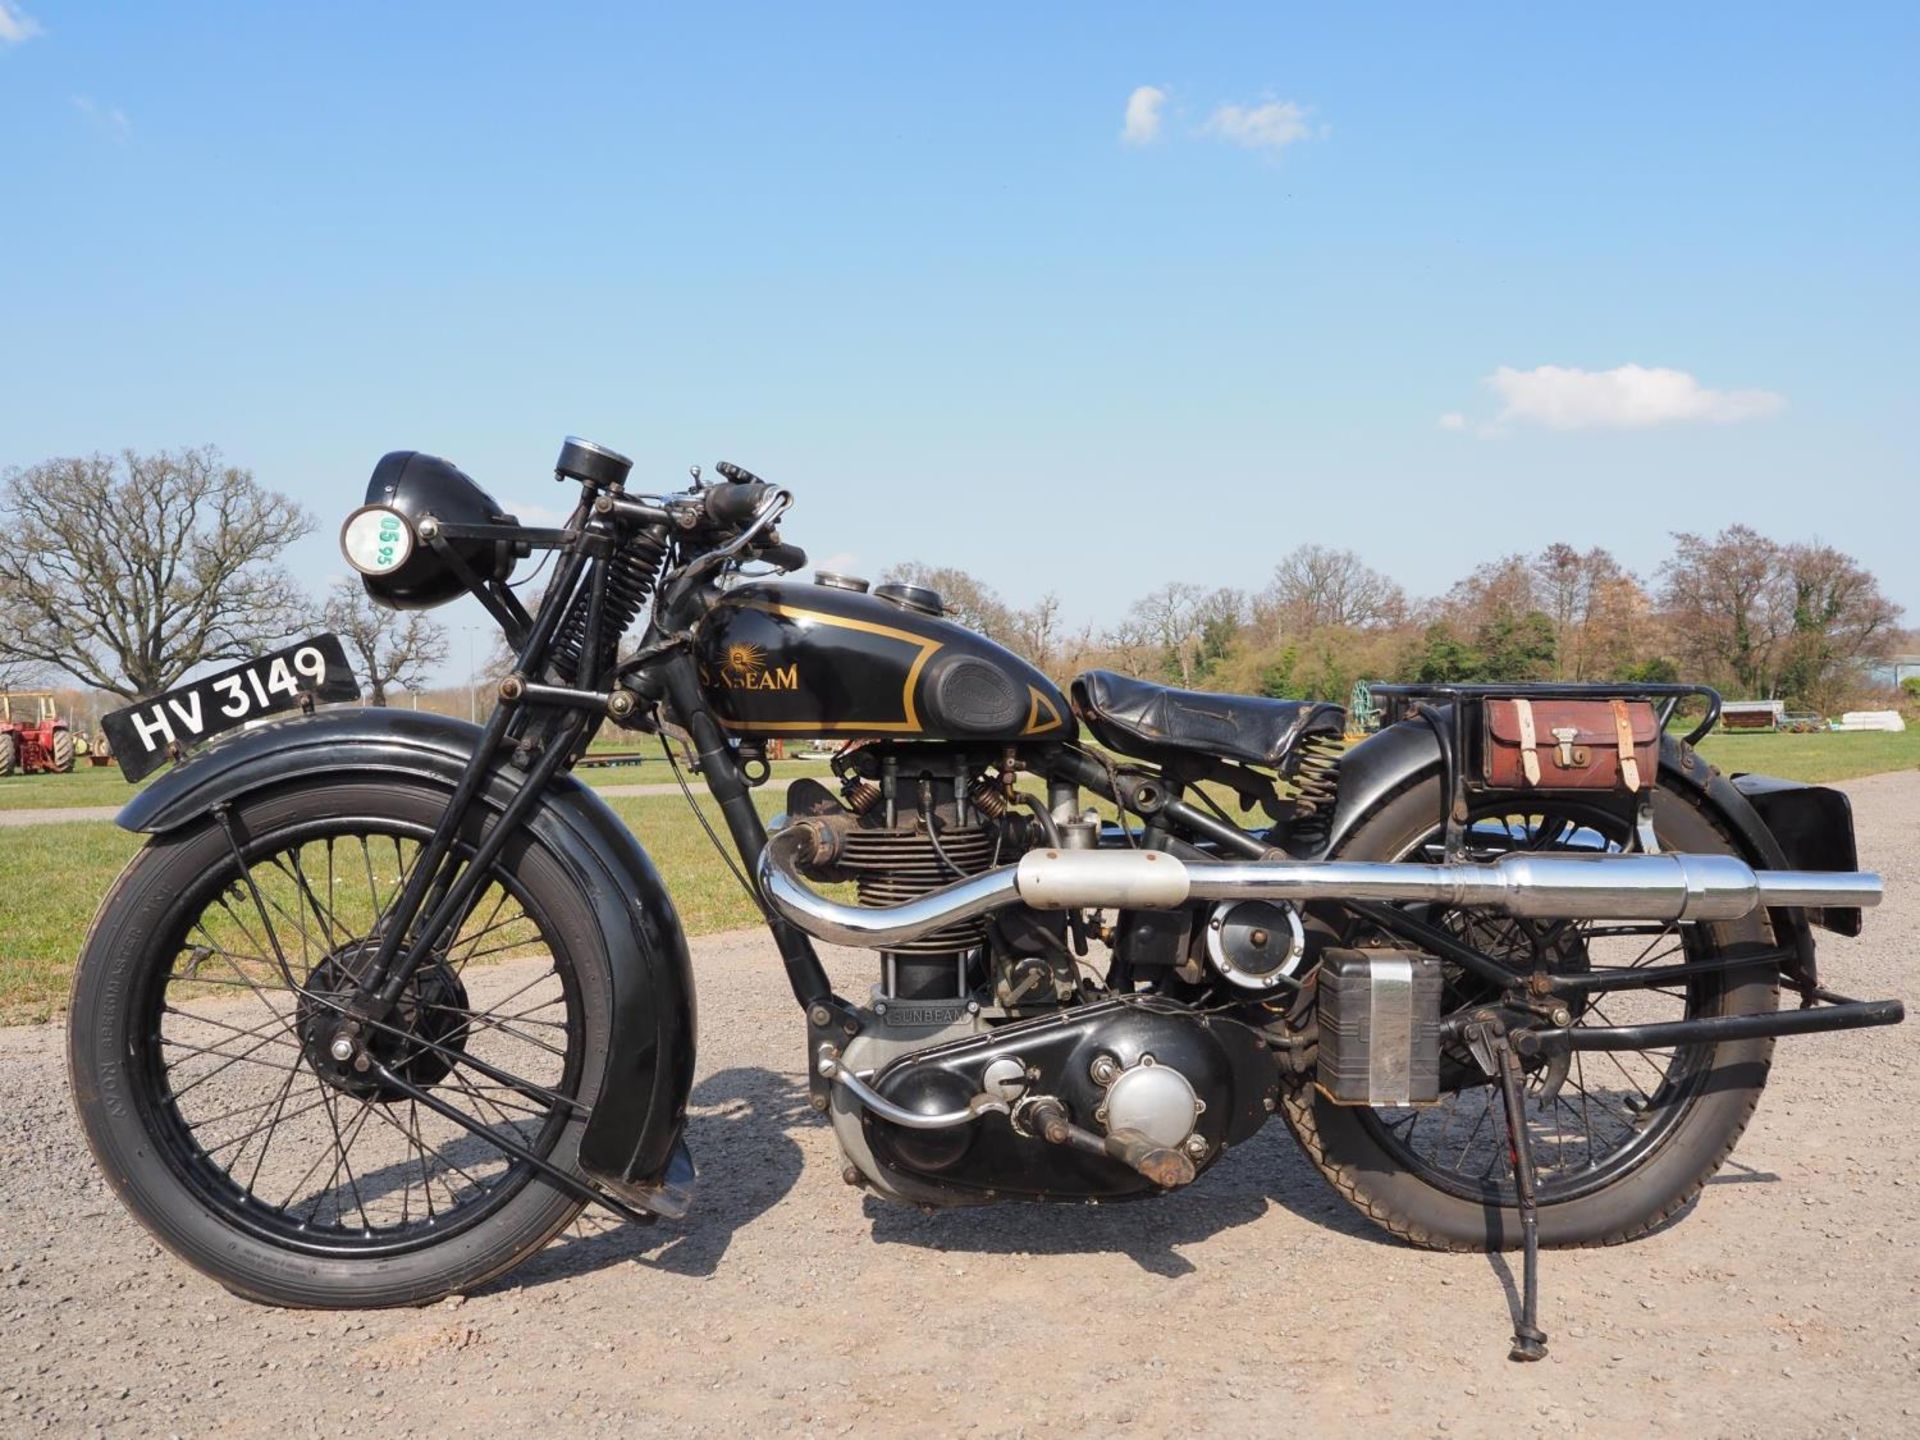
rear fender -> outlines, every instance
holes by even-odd
[[[526,824],[535,838],[562,864],[592,907],[610,964],[613,1001],[606,1068],[580,1146],[580,1164],[589,1174],[627,1186],[659,1184],[682,1132],[694,1067],[696,1022],[693,982],[685,936],[669,897],[649,857],[601,798],[571,774],[555,778]],[[326,710],[235,733],[204,748],[141,792],[119,813],[117,824],[141,834],[160,834],[197,820],[214,806],[274,785],[321,776],[360,778],[380,772],[426,779],[453,791],[483,733],[472,724],[423,712],[367,708]],[[518,787],[495,767],[480,800],[500,811]]]
[[[1757,776],[1742,776],[1737,784],[1712,766],[1684,741],[1668,733],[1661,742],[1660,784],[1690,797],[1731,839],[1742,858],[1756,869],[1810,868],[1829,870],[1854,869],[1851,815],[1843,794]],[[1325,854],[1336,854],[1360,824],[1390,798],[1441,771],[1441,750],[1431,725],[1411,719],[1383,729],[1347,750],[1340,766],[1338,796]],[[1775,910],[1770,916],[1783,948],[1794,953],[1782,968],[1791,978],[1811,984],[1816,974],[1810,920],[1845,934],[1858,934],[1860,911]],[[1770,818],[1787,829],[1791,846],[1769,826]],[[1840,810],[1820,795],[1838,798]],[[1844,829],[1844,847],[1837,830]]]

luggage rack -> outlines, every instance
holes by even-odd
[[[1653,704],[1663,734],[1683,701],[1693,696],[1706,701],[1706,715],[1683,737],[1686,745],[1698,744],[1718,723],[1723,705],[1721,694],[1706,685],[1677,683],[1583,682],[1465,682],[1377,684],[1368,689],[1380,707],[1383,726],[1414,718],[1426,722],[1433,731],[1441,751],[1443,770],[1443,830],[1445,859],[1458,859],[1464,851],[1469,779],[1464,758],[1472,721],[1484,700],[1518,698],[1534,700],[1639,700]],[[1655,851],[1651,821],[1651,799],[1654,785],[1639,790],[1634,819],[1635,832],[1644,850]]]
[[[1383,698],[1382,724],[1390,724],[1409,717],[1422,703],[1437,699],[1450,702],[1483,700],[1488,698],[1575,699],[1640,699],[1654,704],[1663,730],[1668,726],[1682,701],[1693,696],[1706,701],[1705,717],[1684,737],[1687,744],[1697,744],[1719,723],[1724,701],[1717,690],[1701,684],[1610,682],[1531,682],[1383,683],[1368,685],[1370,696]]]

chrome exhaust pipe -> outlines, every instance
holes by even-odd
[[[1174,909],[1192,901],[1260,899],[1301,903],[1317,900],[1426,903],[1490,910],[1521,918],[1669,922],[1737,919],[1763,907],[1871,907],[1883,894],[1879,875],[1853,872],[1756,871],[1732,856],[1676,854],[1586,856],[1511,854],[1489,863],[1386,863],[1331,861],[1188,862],[1162,852],[1035,850],[1014,864],[961,880],[896,906],[867,908],[830,901],[807,886],[795,868],[812,854],[816,840],[803,823],[775,836],[762,853],[758,874],[763,895],[775,910],[804,931],[830,943],[884,949],[1019,902],[1043,911],[1079,908]]]
[[[1808,906],[1872,906],[1883,891],[1877,874],[1753,870],[1735,857],[1697,854],[1597,855],[1509,854],[1489,863],[1382,863],[1335,861],[1185,862],[1157,852],[1032,851],[1015,866],[1020,899],[1036,909],[1084,907],[1172,908],[1191,900],[1258,899],[1301,902],[1326,899],[1397,903],[1418,902],[1491,910],[1519,918],[1660,921],[1737,919],[1761,908]]]
[[[758,868],[758,885],[764,899],[777,913],[814,938],[845,946],[885,949],[1019,902],[1015,866],[1000,867],[929,892],[896,906],[862,907],[833,901],[815,892],[797,872],[796,865],[813,855],[817,840],[804,821],[779,831],[763,849]]]

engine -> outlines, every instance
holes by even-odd
[[[1016,907],[960,922],[880,953],[880,976],[837,1062],[891,1105],[916,1117],[945,1116],[986,1104],[978,1118],[942,1128],[920,1128],[883,1117],[844,1085],[831,1089],[831,1120],[848,1162],[847,1179],[889,1198],[931,1205],[982,1203],[1005,1197],[1111,1199],[1149,1193],[1190,1180],[1225,1149],[1257,1131],[1276,1103],[1277,1069],[1257,1030],[1156,996],[1108,994],[1082,963],[1087,942],[1063,914]],[[1041,803],[1023,798],[999,759],[946,747],[875,741],[843,751],[835,763],[839,794],[817,780],[799,780],[788,790],[789,823],[806,827],[811,848],[802,872],[820,884],[850,884],[861,906],[897,906],[962,878],[1016,862],[1030,847],[1055,843],[1059,827]]]
[[[797,781],[788,793],[789,815],[811,820],[821,841],[808,876],[824,883],[853,883],[859,905],[893,907],[953,882],[1014,861],[1046,837],[1041,821],[1014,804],[1012,786],[989,761],[945,748],[875,744],[850,749],[836,760],[840,798],[816,781]],[[1016,916],[963,921],[881,953],[881,978],[874,995],[875,1011],[895,1025],[944,1022],[991,1003],[1011,1015],[1031,1013],[1072,1000],[1080,994],[1078,968],[1063,916],[1018,911]]]

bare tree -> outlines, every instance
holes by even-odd
[[[448,642],[444,628],[420,612],[400,612],[373,604],[358,579],[338,580],[331,589],[321,616],[326,627],[338,635],[357,662],[356,669],[368,688],[371,705],[387,706],[390,686],[413,692],[421,689],[430,671],[447,660]]]
[[[1882,594],[1876,578],[1851,557],[1817,541],[1787,547],[1784,553],[1787,581],[1792,591],[1793,619],[1783,656],[1779,687],[1783,692],[1827,710],[1847,691],[1857,688],[1859,663],[1884,656],[1896,638],[1901,609]]]
[[[882,580],[914,584],[932,589],[941,595],[947,616],[1001,644],[1010,643],[1015,630],[1013,611],[990,586],[963,570],[954,567],[929,565],[921,562],[909,562],[888,567]]]
[[[1631,665],[1651,607],[1637,580],[1604,548],[1596,547],[1582,552],[1565,543],[1555,543],[1542,550],[1532,561],[1534,602],[1552,623],[1555,636],[1554,679],[1588,680],[1614,678]]]
[[[1676,552],[1663,567],[1662,600],[1673,622],[1676,646],[1689,672],[1712,683],[1730,682],[1743,695],[1773,698],[1781,645],[1792,627],[1792,605],[1782,546],[1744,525],[1734,525],[1709,538],[1690,533],[1675,534]]]
[[[12,658],[0,652],[0,691],[10,691],[24,688],[35,683],[39,677],[39,668],[36,664]],[[17,631],[25,621],[10,583],[0,578],[0,635]]]
[[[1117,647],[1136,648],[1143,643],[1158,649],[1164,671],[1188,688],[1204,677],[1210,663],[1225,655],[1244,620],[1247,607],[1242,593],[1226,587],[1211,590],[1186,582],[1170,582],[1135,602],[1125,622],[1111,636]]]
[[[1493,623],[1515,621],[1541,608],[1537,597],[1534,566],[1526,555],[1517,553],[1480,565],[1465,579],[1456,583],[1439,604],[1440,618],[1464,629],[1477,629]]]
[[[1052,673],[1059,661],[1063,644],[1060,599],[1055,592],[1047,592],[1034,606],[1013,612],[1011,619],[1011,634],[1007,644],[1042,669]]]
[[[0,582],[18,623],[0,634],[0,658],[54,667],[87,684],[130,699],[158,694],[203,663],[239,659],[293,637],[306,621],[311,602],[276,560],[286,545],[311,531],[313,520],[290,499],[259,486],[249,471],[223,464],[216,450],[206,449],[61,459],[7,472],[0,507],[10,542],[0,553]]]
[[[1255,606],[1262,624],[1287,636],[1304,637],[1330,627],[1370,630],[1395,627],[1405,620],[1408,607],[1406,593],[1394,580],[1367,566],[1355,552],[1309,543],[1297,547],[1280,561]]]

